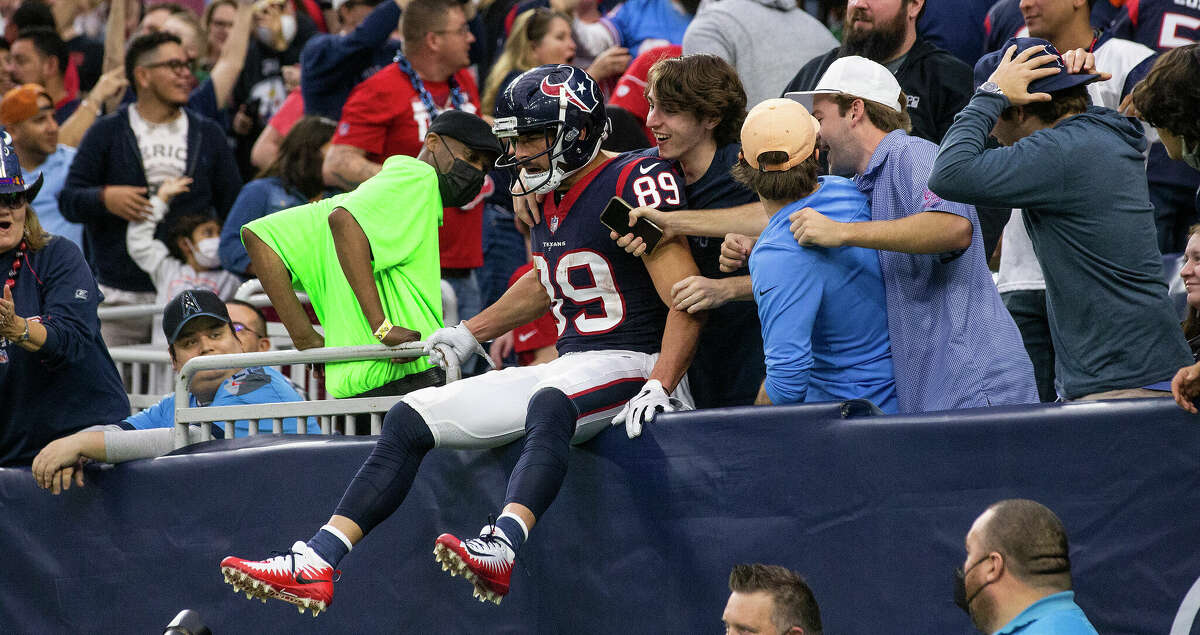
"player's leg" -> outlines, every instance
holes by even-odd
[[[566,476],[569,447],[573,439],[578,442],[593,437],[645,383],[652,356],[638,353],[590,352],[569,355],[539,367],[544,378],[529,401],[522,451],[509,481],[503,510],[495,522],[484,527],[479,537],[463,541],[450,534],[440,535],[435,546],[435,556],[452,575],[460,573],[474,583],[476,598],[498,603],[508,591],[513,561],[533,526],[554,500]]]
[[[291,550],[259,562],[229,556],[221,564],[226,580],[249,597],[276,598],[319,613],[332,602],[334,570],[348,550],[401,505],[410,490],[422,458],[437,445],[467,449],[497,447],[521,436],[526,399],[539,378],[520,367],[414,392],[390,410],[385,417],[379,441],[348,487],[331,519],[308,542],[296,542]],[[485,416],[480,415],[479,403],[489,403]]]

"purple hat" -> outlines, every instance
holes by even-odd
[[[1100,76],[1087,73],[1068,73],[1058,50],[1047,40],[1036,38],[1010,38],[1001,48],[980,58],[974,68],[974,84],[976,88],[987,81],[1000,64],[1006,51],[1013,45],[1017,46],[1016,54],[1033,47],[1044,46],[1047,54],[1054,56],[1049,64],[1060,69],[1059,73],[1034,80],[1027,88],[1028,93],[1051,93],[1100,80]]]
[[[0,129],[0,171],[0,194],[26,193],[26,201],[30,202],[35,198],[43,183],[43,176],[40,172],[35,183],[27,187],[22,172],[17,155],[13,146],[13,141],[11,136],[6,130]]]

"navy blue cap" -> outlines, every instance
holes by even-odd
[[[13,141],[11,136],[6,130],[0,129],[0,171],[0,194],[26,193],[26,200],[31,201],[35,198],[43,182],[43,176],[39,173],[38,178],[32,186],[26,186],[23,176],[18,157],[13,146]]]
[[[1068,72],[1057,49],[1047,40],[1036,38],[1010,38],[1001,48],[980,58],[974,68],[974,84],[976,88],[987,81],[1000,64],[1006,51],[1013,45],[1018,46],[1014,56],[1029,48],[1041,46],[1045,47],[1046,53],[1054,56],[1051,65],[1060,69],[1059,73],[1037,79],[1028,86],[1028,93],[1051,93],[1100,80],[1099,76],[1083,72],[1072,74]],[[1034,54],[1035,58],[1044,54]]]
[[[162,326],[169,343],[173,344],[178,337],[183,327],[192,320],[199,317],[211,317],[225,323],[231,322],[224,302],[219,299],[212,291],[197,289],[182,291],[168,303],[164,310]]]

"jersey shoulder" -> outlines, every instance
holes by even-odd
[[[687,202],[683,178],[675,168],[672,162],[641,151],[620,154],[614,159],[609,168],[616,176],[615,194],[634,207],[650,206],[662,210],[671,210],[686,207]]]

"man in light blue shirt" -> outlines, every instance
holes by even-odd
[[[0,102],[0,122],[12,137],[12,144],[28,182],[34,182],[40,176],[44,183],[31,204],[42,226],[48,232],[69,239],[82,249],[82,224],[69,222],[60,214],[57,197],[64,185],[70,165],[76,153],[76,149],[58,143],[59,127],[54,118],[54,104],[45,89],[35,84],[26,84],[8,91]]]
[[[242,346],[233,329],[224,303],[212,292],[205,290],[187,290],[175,297],[164,310],[163,328],[168,338],[174,370],[178,370],[194,357],[211,354],[230,354],[242,352]],[[276,370],[266,367],[253,367],[242,369],[222,369],[197,372],[192,379],[189,394],[189,407],[263,404],[299,401],[303,400],[287,380]],[[167,428],[174,426],[175,396],[170,394],[153,406],[124,420],[122,426],[131,429]],[[249,421],[235,421],[235,436],[246,436],[249,430]],[[308,417],[305,428],[306,433],[319,434],[321,429],[313,417]],[[271,419],[257,421],[257,432],[272,433]],[[296,418],[283,419],[284,432],[296,432]]]
[[[955,603],[966,612],[981,632],[997,635],[1096,635],[1097,631],[1074,600],[1067,533],[1061,521],[1052,511],[1035,501],[1024,499],[1007,499],[993,504],[975,520],[965,540],[967,554],[964,564],[956,572]]]
[[[742,156],[733,169],[735,178],[757,192],[770,219],[749,257],[752,287],[761,322],[766,362],[765,397],[775,404],[866,398],[890,414],[898,411],[887,325],[887,312],[883,282],[876,253],[859,247],[802,247],[792,238],[788,214],[805,206],[817,206],[842,223],[870,220],[867,198],[848,180],[840,177],[817,177],[816,144],[818,124],[800,104],[786,99],[770,99],[751,110],[742,129]]]
[[[1033,370],[1019,331],[992,282],[975,207],[942,199],[927,188],[938,146],[905,133],[911,127],[899,83],[883,65],[854,55],[833,62],[813,91],[787,94],[809,108],[821,123],[821,140],[827,146],[831,173],[852,176],[859,190],[870,197],[870,222],[848,224],[815,204],[791,213],[792,231],[801,245],[829,247],[852,246],[876,249],[886,289],[888,328],[891,340],[900,412],[919,412],[1038,402]]]

